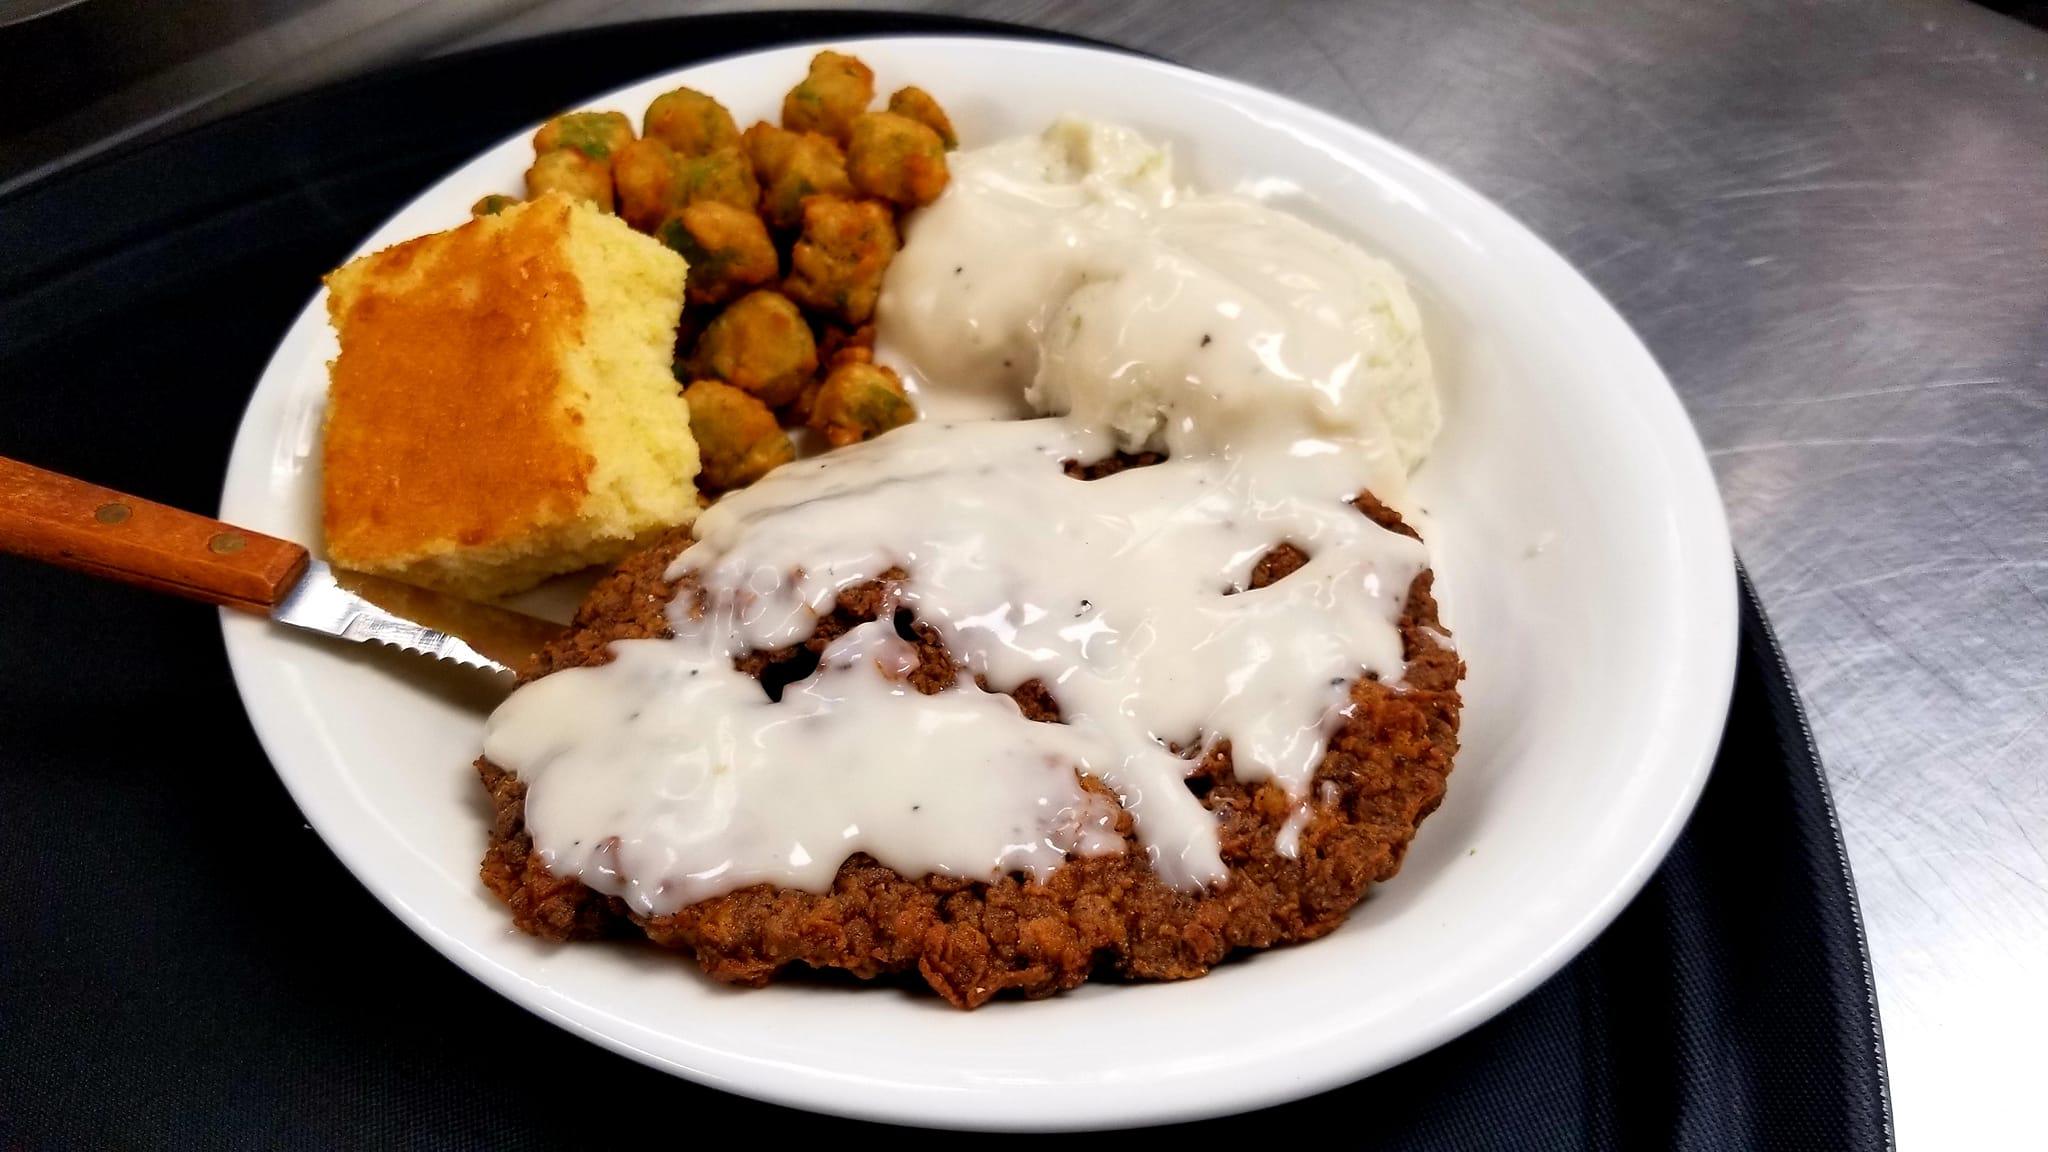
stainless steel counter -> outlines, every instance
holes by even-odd
[[[2048,1059],[2048,848],[2048,35],[1960,2],[1790,4],[1774,0],[1256,4],[1230,0],[1103,4],[989,1],[924,5],[1092,35],[1273,89],[1365,125],[1440,163],[1517,214],[1582,268],[1640,331],[1677,385],[1712,454],[1739,543],[1807,700],[1852,857],[1873,954],[1902,1146],[1907,1148],[2040,1147],[2034,1115]],[[644,0],[552,0],[486,34],[490,40],[677,10]]]
[[[1956,0],[1790,3],[1779,0],[1454,0],[1352,3],[1155,0],[1110,4],[982,0],[917,5],[1088,34],[1279,91],[1367,126],[1435,160],[1515,212],[1583,269],[1641,332],[1676,383],[1713,456],[1738,542],[1803,688],[1846,832],[1874,957],[1901,1142],[1907,1149],[2040,1147],[2035,1113],[2048,1031],[2048,35]],[[328,74],[443,41],[460,17],[495,21],[456,47],[600,22],[754,5],[611,0],[443,0],[406,46],[396,32],[292,55],[291,76]],[[203,79],[274,93],[284,55],[243,51]],[[356,28],[392,4],[303,0],[308,25]]]

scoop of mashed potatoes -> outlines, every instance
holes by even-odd
[[[1192,192],[1175,185],[1169,150],[1116,125],[1065,119],[1043,134],[953,154],[951,187],[937,202],[910,219],[907,243],[889,270],[878,315],[880,341],[911,368],[926,418],[978,418],[1067,413],[1114,434],[1124,450],[1212,451],[1271,429],[1303,429],[1385,445],[1406,469],[1425,457],[1441,424],[1436,384],[1417,309],[1399,272],[1355,245],[1252,199]]]

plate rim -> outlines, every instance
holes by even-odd
[[[1243,1066],[1229,1082],[1171,1080],[1149,1083],[1122,1108],[1096,1107],[1058,1118],[1016,1112],[990,1116],[964,1110],[988,1103],[988,1095],[961,1093],[951,1107],[934,1084],[907,1101],[895,1092],[862,1093],[811,1068],[761,1074],[746,1057],[727,1050],[694,1047],[698,1065],[638,1046],[624,1033],[629,1021],[610,1032],[575,1012],[589,1007],[532,979],[434,923],[398,893],[373,884],[346,836],[338,836],[285,768],[278,717],[250,705],[252,645],[236,632],[239,615],[222,610],[223,640],[238,694],[268,761],[310,826],[354,878],[417,936],[495,993],[577,1036],[643,1064],[703,1085],[767,1102],[850,1118],[925,1126],[1008,1131],[1076,1130],[1204,1119],[1300,1099],[1378,1074],[1463,1035],[1516,1003],[1568,964],[1635,899],[1672,847],[1698,802],[1717,753],[1732,694],[1739,647],[1739,591],[1726,514],[1704,446],[1672,383],[1638,333],[1601,290],[1532,227],[1437,164],[1366,127],[1271,90],[1105,43],[1050,38],[1021,27],[1017,32],[939,32],[796,39],[690,61],[678,67],[632,78],[576,103],[597,104],[653,80],[758,55],[919,42],[927,46],[959,43],[1062,56],[1105,57],[1283,113],[1332,136],[1360,138],[1476,208],[1508,222],[1535,258],[1579,285],[1599,306],[1594,315],[1621,340],[1615,349],[1638,363],[1630,371],[1629,406],[1661,432],[1660,443],[1683,443],[1673,487],[1690,502],[1688,525],[1709,553],[1726,560],[1684,577],[1688,611],[1709,610],[1717,619],[1695,629],[1710,700],[1686,715],[1691,729],[1708,729],[1682,740],[1661,728],[1656,739],[1668,753],[1675,741],[1683,755],[1664,758],[1687,772],[1653,832],[1587,910],[1546,948],[1521,960],[1516,970],[1425,1028],[1361,1061],[1329,1060],[1310,1072],[1256,1075]],[[282,334],[238,422],[220,500],[224,509],[234,495],[259,387],[281,364],[291,337],[323,298],[318,288]],[[533,132],[531,124],[474,152],[430,182],[365,235],[351,256],[471,162]]]

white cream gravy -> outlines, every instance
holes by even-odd
[[[1421,543],[1377,527],[1348,503],[1362,489],[1396,495],[1412,450],[1393,430],[1417,405],[1399,397],[1428,362],[1399,276],[1342,242],[1255,204],[1176,193],[1163,155],[1118,129],[1064,125],[1045,139],[958,155],[953,190],[913,222],[883,298],[883,337],[915,360],[928,419],[861,445],[788,465],[706,510],[670,575],[697,574],[704,606],[670,605],[674,639],[617,642],[611,664],[560,672],[519,689],[489,720],[484,752],[527,782],[527,825],[546,865],[655,915],[754,883],[825,891],[845,857],[860,851],[907,875],[1045,876],[1069,857],[1123,851],[1114,809],[1079,786],[1084,773],[1115,791],[1155,872],[1185,889],[1224,881],[1214,819],[1183,784],[1203,750],[1227,738],[1239,778],[1277,783],[1299,806],[1276,846],[1293,855],[1314,771],[1360,674],[1398,682],[1403,667],[1397,622],[1409,582],[1428,562]],[[885,617],[834,640],[816,672],[772,702],[733,658],[805,640],[841,590],[904,569],[892,602],[936,630],[962,668],[952,688],[924,696],[901,683],[915,656]],[[1016,285],[973,297],[945,292],[965,234],[981,234],[974,260],[1009,261]],[[1145,447],[1170,451],[1166,462],[1084,483],[1061,466]],[[1310,555],[1306,566],[1269,588],[1242,592],[1259,557],[1284,540]],[[1030,722],[1003,692],[1035,678],[1052,692],[1064,723]],[[1038,170],[1092,188],[1044,190],[1016,173],[1027,144],[1068,157]],[[1113,243],[1089,231],[1144,198],[1148,232]],[[1351,332],[1356,307],[1381,307],[1381,332]],[[960,420],[958,412],[1014,416],[1033,406],[1060,415],[1038,419]],[[1183,233],[1229,239],[1185,245]]]

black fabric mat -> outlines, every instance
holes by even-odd
[[[410,934],[352,879],[302,821],[247,728],[211,611],[0,556],[0,1148],[521,1148],[599,1146],[660,1129],[797,1136],[850,1128],[673,1080],[573,1038],[487,991]],[[0,202],[0,453],[196,510],[215,508],[232,431],[270,349],[329,267],[424,184],[525,122],[646,73],[778,41],[985,26],[869,13],[712,17],[601,30],[406,67],[270,107],[74,171]],[[1346,1146],[1391,1149],[1886,1148],[1890,1142],[1881,1044],[1853,894],[1813,749],[1780,656],[1744,578],[1742,663],[1721,756],[1691,825],[1647,890],[1584,955],[1514,1008],[1464,1038],[1368,1081],[1270,1112],[1208,1123],[1205,1135],[1342,1133]]]

